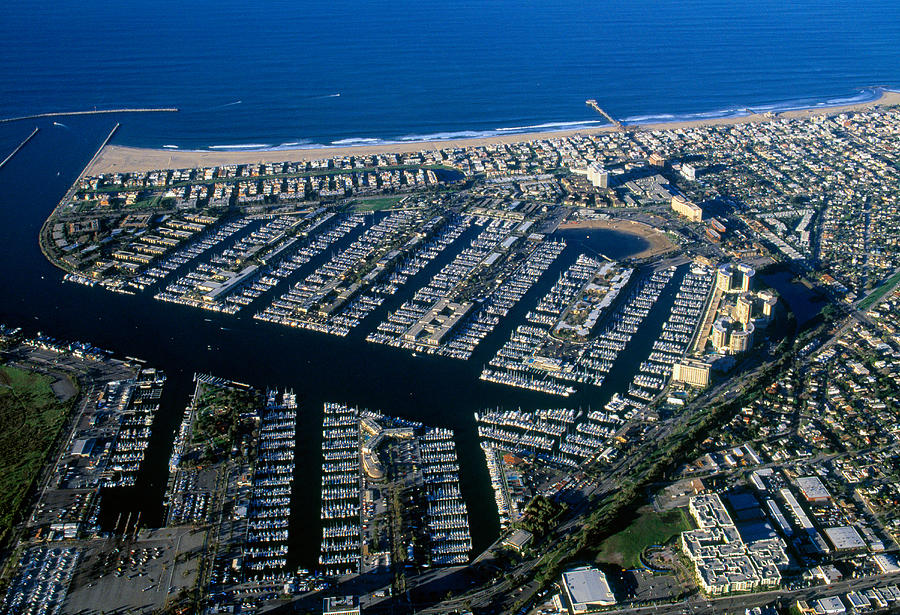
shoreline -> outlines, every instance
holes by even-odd
[[[481,137],[400,143],[383,143],[367,145],[348,145],[290,149],[231,150],[187,150],[146,148],[107,144],[92,163],[87,166],[79,177],[109,173],[139,172],[230,165],[284,162],[301,162],[345,156],[366,156],[382,154],[396,154],[525,142],[563,138],[578,135],[592,135],[616,132],[617,128],[611,125],[604,125],[594,128],[580,128],[564,130],[528,132]],[[850,111],[859,111],[882,106],[900,105],[900,92],[881,90],[879,96],[872,100],[844,105],[820,106],[777,112],[767,112],[711,118],[627,124],[623,127],[625,131],[676,130],[708,126],[767,122],[782,119],[795,119],[821,115],[832,115]]]
[[[556,231],[579,230],[585,231],[596,230],[609,230],[634,235],[646,241],[648,245],[642,250],[629,256],[628,258],[638,260],[663,255],[677,248],[661,230],[643,222],[615,217],[605,219],[569,221],[563,222],[557,227]]]

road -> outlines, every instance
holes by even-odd
[[[852,591],[861,591],[875,587],[882,587],[900,582],[900,573],[842,581],[825,586],[820,586],[791,590],[780,589],[771,591],[711,598],[696,596],[685,601],[671,604],[659,604],[643,607],[630,605],[616,610],[604,611],[605,615],[629,614],[634,615],[644,613],[648,614],[671,615],[690,613],[699,615],[728,612],[732,613],[755,607],[775,603],[787,607],[799,600],[809,601],[842,594]]]

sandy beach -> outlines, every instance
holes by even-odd
[[[675,247],[662,231],[642,222],[620,218],[612,218],[601,220],[586,220],[565,222],[559,225],[558,230],[581,230],[604,229],[617,231],[639,236],[649,243],[645,249],[631,256],[636,259],[651,257],[671,251]]]
[[[197,151],[142,148],[114,145],[107,145],[84,171],[82,175],[95,175],[119,172],[139,172],[163,169],[176,169],[226,165],[292,161],[297,162],[343,156],[364,156],[376,154],[417,152],[440,149],[473,147],[495,144],[507,144],[566,137],[578,134],[597,134],[617,130],[612,125],[598,128],[512,134],[480,138],[426,142],[298,149],[239,151]],[[819,107],[781,112],[777,114],[750,114],[743,116],[675,122],[627,125],[626,129],[632,131],[671,130],[713,125],[727,125],[771,121],[782,118],[800,118],[815,115],[830,115],[882,106],[900,105],[900,92],[883,91],[876,100],[840,106]]]

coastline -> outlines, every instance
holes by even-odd
[[[540,132],[529,132],[473,138],[364,145],[327,146],[318,148],[263,150],[226,150],[220,151],[159,149],[114,145],[106,145],[84,170],[81,176],[121,172],[142,172],[165,169],[194,168],[208,166],[284,162],[299,162],[344,156],[367,156],[381,154],[396,154],[502,144],[508,144],[569,137],[575,135],[589,135],[613,132],[618,129],[610,124],[596,127]],[[675,130],[717,125],[730,125],[802,118],[819,115],[832,115],[850,111],[859,111],[881,106],[900,105],[900,92],[882,90],[879,97],[868,101],[843,105],[814,107],[770,113],[752,113],[745,115],[703,119],[627,124],[625,131]]]

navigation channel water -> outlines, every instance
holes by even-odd
[[[62,282],[62,273],[51,266],[39,251],[37,237],[42,223],[84,166],[109,128],[109,120],[75,119],[70,130],[42,131],[0,174],[0,322],[67,340],[84,340],[115,352],[117,356],[134,356],[166,371],[169,377],[144,468],[135,487],[104,492],[103,521],[110,527],[120,513],[140,510],[147,526],[163,521],[162,499],[173,435],[193,387],[192,374],[203,372],[261,387],[293,388],[299,398],[297,463],[291,537],[291,562],[304,567],[315,566],[320,538],[319,512],[320,428],[323,402],[332,401],[369,408],[455,430],[459,449],[462,489],[469,509],[473,542],[478,551],[496,538],[499,529],[489,479],[477,441],[473,412],[486,408],[601,407],[615,391],[626,390],[635,366],[646,356],[668,310],[684,269],[680,270],[601,388],[589,387],[566,399],[480,381],[480,370],[523,317],[582,251],[621,258],[646,248],[643,238],[611,231],[567,231],[559,234],[569,243],[567,249],[467,362],[428,356],[413,357],[409,352],[363,341],[374,320],[368,320],[345,339],[253,321],[251,309],[233,317],[152,300],[151,295],[127,296]],[[450,257],[445,252],[381,309],[398,304]]]

